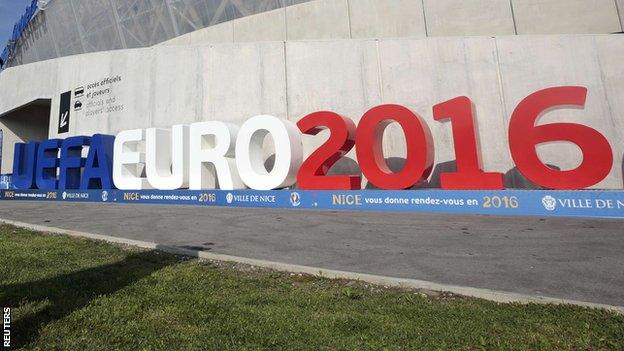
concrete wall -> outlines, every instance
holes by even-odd
[[[451,0],[424,0],[425,8],[425,14],[427,22],[427,32],[429,36],[483,35],[508,35],[515,34],[514,23],[510,0],[465,0],[461,1]]]
[[[49,102],[40,104],[34,103],[13,111],[0,117],[0,128],[3,132],[2,145],[4,151],[2,155],[2,169],[9,170],[5,173],[10,173],[12,169],[14,152],[14,143],[22,142],[35,141],[47,139],[48,135],[48,130],[46,122],[49,118],[50,110]]]
[[[622,31],[624,0],[316,0],[246,17],[202,29],[164,42],[159,45],[179,45],[234,42],[329,39],[388,38],[416,38],[440,36],[486,36],[524,34],[607,34]]]
[[[350,38],[349,12],[347,0],[318,0],[284,8],[286,10],[286,16],[287,36],[289,40],[314,39],[325,39]]]
[[[575,33],[583,34],[598,33],[609,33],[620,32],[622,27],[619,20],[615,0],[514,0],[513,6],[518,34],[546,34]]]
[[[69,134],[116,133],[121,130],[154,126],[166,127],[176,124],[207,120],[219,120],[240,123],[256,114],[270,114],[296,121],[312,111],[332,110],[358,121],[369,108],[385,103],[398,103],[406,106],[426,120],[434,135],[437,170],[431,180],[431,186],[438,186],[438,171],[450,168],[454,159],[450,124],[433,121],[432,105],[463,95],[471,97],[475,104],[485,170],[508,173],[507,185],[523,187],[529,186],[514,170],[507,143],[507,127],[511,113],[520,100],[539,89],[562,85],[584,85],[590,90],[585,110],[560,110],[547,114],[540,122],[568,121],[586,124],[603,133],[613,146],[615,163],[611,175],[596,188],[623,188],[622,165],[624,153],[624,75],[621,65],[624,49],[624,37],[605,35],[564,35],[560,36],[521,36],[411,39],[341,40],[216,44],[203,46],[159,47],[82,55],[8,69],[0,75],[0,91],[6,91],[26,77],[40,83],[23,87],[24,94],[11,93],[0,95],[0,114],[28,102],[34,97],[53,97],[49,136],[56,136],[59,93],[111,77],[121,76],[121,81],[111,85],[106,97],[116,99],[110,106],[122,105],[124,109],[107,111],[95,116],[86,116],[87,109],[72,113]],[[558,143],[537,148],[544,161],[564,169],[576,167],[581,157],[573,145]],[[391,124],[386,133],[384,151],[392,167],[400,167],[405,153],[404,138],[399,128]],[[316,137],[304,136],[305,152],[309,154],[325,140],[327,133]],[[356,170],[353,150],[338,168]],[[4,164],[2,172],[11,172]]]
[[[620,20],[621,27],[624,31],[624,0],[616,0],[616,3]]]
[[[381,38],[404,37],[424,37],[426,34],[423,5],[421,1],[405,0],[391,0],[387,1],[373,0],[348,0],[349,8],[351,35],[352,38]]]
[[[286,11],[279,9],[256,15],[244,17],[237,21],[233,21],[233,41],[238,42],[275,41],[283,41],[287,39],[286,28]]]
[[[45,139],[47,133],[41,134],[40,121],[36,119],[32,120],[33,112],[37,115],[41,113],[40,108],[30,106],[26,108],[20,108],[39,99],[51,99],[56,93],[56,68],[58,64],[58,60],[48,60],[27,65],[25,69],[8,69],[0,72],[0,119],[0,127],[3,131],[3,149],[1,173],[11,173],[12,169],[14,144],[22,141]],[[31,124],[36,128],[30,128]]]

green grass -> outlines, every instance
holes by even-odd
[[[13,307],[12,341],[16,349],[41,350],[274,350],[624,350],[624,316],[604,311],[568,306],[503,304],[443,294],[434,298],[417,292],[385,289],[360,283],[332,280],[270,271],[247,266],[202,261],[160,253],[116,246],[105,243],[56,235],[45,235],[9,226],[0,226],[0,305]]]

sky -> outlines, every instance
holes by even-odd
[[[11,34],[14,26],[25,12],[26,8],[31,2],[31,0],[0,0],[0,53],[4,48]]]

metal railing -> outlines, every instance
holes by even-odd
[[[32,18],[36,15],[38,8],[38,0],[32,0],[30,5],[27,7],[25,12],[20,19],[14,26],[13,31],[9,40],[5,47],[0,55],[0,59],[5,63],[8,63],[11,56],[15,49],[15,47],[21,37],[28,26]]]

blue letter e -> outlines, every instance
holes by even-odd
[[[58,185],[57,174],[57,170],[59,161],[57,157],[61,141],[60,139],[51,139],[40,142],[38,151],[36,173],[36,183],[38,188],[42,190],[56,190]]]

